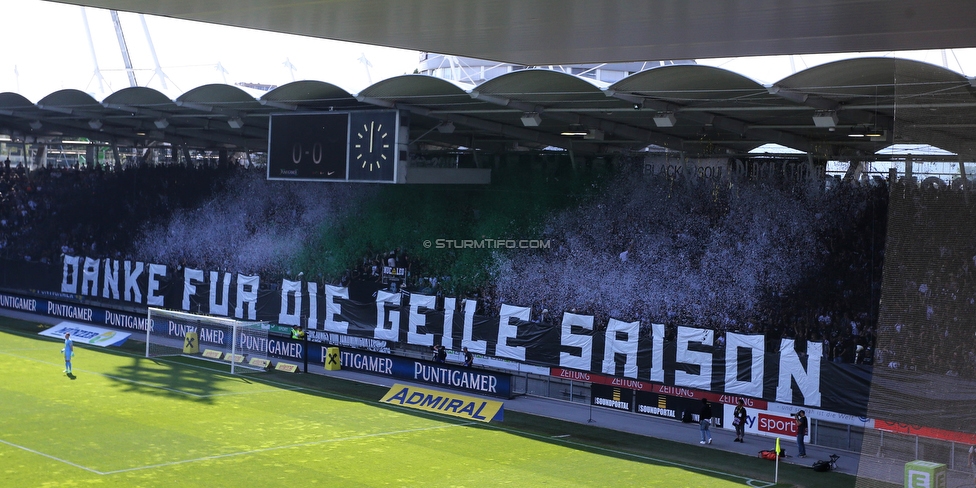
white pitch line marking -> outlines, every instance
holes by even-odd
[[[442,425],[369,434],[332,439],[325,439],[301,443],[224,454],[143,466],[110,471],[101,471],[83,466],[61,458],[0,439],[0,443],[68,465],[95,474],[103,476],[149,469],[159,468],[191,463],[260,453],[337,442],[403,434],[471,425],[475,425],[475,422],[467,422],[459,424]]]
[[[94,371],[79,369],[76,368],[75,371],[91,374],[113,379],[118,381],[130,383],[186,395],[199,398],[204,398],[205,396],[192,393],[177,389],[152,384]],[[56,363],[44,360],[33,358],[2,352],[0,352],[6,355],[17,358],[50,365],[58,365],[61,363]]]
[[[244,380],[244,378],[232,375],[227,371],[184,362],[170,360],[165,357],[160,357],[148,358],[140,354],[134,354],[127,351],[114,349],[105,351],[109,354],[116,354],[141,359],[147,359],[156,362],[163,362],[174,365],[195,369],[214,372],[222,375],[228,379],[240,380]],[[280,389],[286,389],[290,391],[315,391],[334,398],[350,399],[359,400],[352,397],[308,388],[258,377],[248,378],[252,381],[280,387]],[[3,331],[1,332],[30,339],[36,339],[39,337],[32,334],[27,334],[15,331]],[[37,359],[18,356],[13,354],[8,354],[11,356],[43,363],[56,365],[61,363],[54,363]],[[26,348],[22,350],[47,350],[47,348]],[[106,376],[102,373],[79,370],[84,372]],[[179,390],[174,390],[175,392],[193,395],[192,393],[183,392]],[[153,387],[156,385],[146,384],[145,386]],[[0,354],[5,353],[1,349]]]
[[[245,455],[255,454],[278,450],[296,448],[338,442],[370,438],[441,429],[470,425],[474,425],[475,421],[460,424],[442,425],[420,428],[361,435],[332,439],[327,439],[274,447],[216,455],[144,466],[104,472],[99,474],[109,475],[135,471],[165,467],[202,461],[212,460]]]
[[[657,462],[700,472],[711,473],[733,478],[744,480],[748,486],[759,488],[767,488],[775,485],[772,482],[750,478],[733,474],[670,461],[586,444],[562,440],[563,443],[586,447],[623,455],[634,458],[653,462]],[[234,453],[192,460],[181,461],[159,465],[160,466],[193,462],[203,460],[247,454],[253,452],[259,452],[278,449],[338,441],[343,439],[316,441],[304,444],[299,444],[238,453]],[[360,400],[355,398],[344,395],[302,387],[294,387],[286,383],[255,377],[253,381],[273,385],[279,385],[283,387],[292,387],[296,390],[303,390],[316,391],[324,394],[328,397]],[[180,362],[169,361],[161,357],[153,359],[187,367],[217,372],[230,376],[228,372]],[[489,424],[487,427],[503,431],[516,433],[546,440],[547,437],[536,434],[501,427]],[[154,466],[131,468],[126,470],[103,473],[79,466],[80,468],[101,474],[109,474],[126,471],[146,469]],[[144,356],[132,354],[125,351],[112,351],[116,353],[133,357],[143,358]],[[482,425],[481,423],[466,422],[458,424],[454,424],[443,427],[473,425]],[[350,437],[350,439],[378,436],[387,434],[380,433],[357,437]],[[564,436],[552,436],[552,438],[560,439]],[[55,459],[42,453],[37,453]]]
[[[38,455],[51,459],[55,461],[99,475],[105,475],[106,473],[101,472],[54,456],[22,446],[0,439],[0,443]]]
[[[775,484],[767,482],[729,473],[676,462],[637,454],[578,442],[559,439],[564,444],[589,448],[638,459],[659,463],[666,464],[698,472],[716,474],[724,477],[744,480],[750,486],[757,486],[757,488],[767,488]],[[486,427],[502,431],[509,432],[541,439],[550,439],[557,438],[560,436],[554,436],[548,437],[528,432],[505,428],[495,425],[487,424]],[[769,483],[762,485],[754,485],[751,483]]]
[[[235,392],[221,393],[205,395],[201,395],[201,397],[221,397],[225,396],[246,395],[266,393],[274,393],[284,391],[296,391],[304,389],[300,387],[277,387],[279,388],[250,391],[242,392]]]
[[[284,391],[295,391],[305,389],[301,387],[290,387],[282,386],[275,389],[240,392],[234,392],[211,394],[198,394],[178,389],[126,378],[99,372],[75,368],[75,371],[101,376],[119,381],[180,394],[200,399],[214,397],[240,395],[245,395]],[[2,354],[20,359],[32,361],[44,364],[55,365],[59,365],[59,363],[12,354],[5,351],[0,351],[0,354]]]

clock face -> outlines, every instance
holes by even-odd
[[[349,180],[378,181],[394,181],[396,161],[397,117],[396,112],[385,111],[383,112],[356,112],[350,113],[350,137]]]
[[[388,127],[384,127],[381,121],[370,120],[368,124],[364,124],[356,132],[356,136],[359,141],[354,141],[354,148],[358,149],[355,157],[357,164],[360,164],[362,169],[370,172],[378,171],[386,164],[392,164],[392,159],[387,156],[388,150],[391,146],[390,141],[390,132]]]

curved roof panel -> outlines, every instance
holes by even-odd
[[[74,89],[65,89],[54,92],[45,97],[37,103],[38,106],[59,107],[69,108],[70,107],[89,108],[99,110],[103,107],[92,97],[88,94],[82,91]]]
[[[297,81],[280,86],[270,91],[260,99],[265,100],[288,102],[295,102],[321,100],[330,100],[353,99],[353,96],[345,90],[333,84],[325,82],[313,80],[305,80],[301,81]]]
[[[162,93],[154,89],[145,87],[129,87],[120,90],[110,95],[103,100],[103,104],[112,104],[142,106],[175,106],[174,102]]]
[[[608,110],[617,110],[630,107],[626,101],[607,97],[602,85],[585,78],[558,71],[538,69],[527,69],[506,74],[485,82],[472,91],[472,96],[488,102],[498,108],[507,108],[510,113],[501,115],[500,122],[519,126],[523,124],[522,113],[527,112],[541,113],[542,122],[537,130],[546,131],[555,135],[568,131],[570,125],[581,125],[585,119],[598,126],[604,126],[604,122],[590,118],[590,112],[604,113]]]
[[[605,97],[598,84],[587,79],[558,71],[541,69],[526,69],[512,72],[490,80],[478,86],[477,91],[486,94],[518,98],[529,94],[543,96],[552,100],[577,100],[588,97]]]
[[[943,88],[964,86],[970,84],[965,77],[955,72],[932,64],[912,60],[884,57],[886,58],[860,58],[837,61],[813,67],[783,79],[776,84],[783,87],[791,88],[843,100],[865,97],[891,97],[897,94],[921,93]]]
[[[31,101],[19,94],[10,92],[0,93],[0,109],[34,108],[34,104]]]
[[[405,75],[381,81],[354,95],[334,85],[318,81],[300,81],[278,87],[257,100],[241,88],[225,85],[206,85],[187,92],[173,102],[152,88],[123,88],[100,103],[79,90],[62,90],[49,95],[36,105],[18,94],[0,93],[0,132],[18,136],[59,137],[71,135],[104,141],[161,141],[185,146],[266,149],[269,114],[302,111],[397,109],[408,115],[411,151],[432,147],[440,149],[502,151],[555,147],[596,154],[640,150],[652,144],[689,154],[741,154],[765,143],[774,143],[814,154],[818,158],[874,158],[877,150],[896,142],[931,144],[959,154],[976,154],[970,127],[976,126],[976,97],[969,79],[951,71],[925,63],[889,58],[864,58],[831,63],[803,70],[769,87],[724,69],[700,65],[668,65],[636,73],[606,88],[587,78],[555,70],[527,69],[505,74],[475,87],[425,75]],[[856,138],[868,129],[881,136]]]
[[[445,96],[458,95],[467,96],[467,90],[473,86],[427,75],[407,74],[386,79],[370,86],[361,91],[358,95],[372,97],[433,97],[437,98]]]
[[[360,109],[364,108],[364,104],[360,103],[354,96],[342,88],[330,83],[312,80],[304,80],[290,83],[275,88],[260,98],[260,103],[274,107],[280,108],[292,105],[297,109],[306,110],[337,110]]]
[[[645,94],[651,96],[676,100],[704,100],[716,98],[727,99],[753,95],[760,92],[766,93],[766,89],[758,83],[746,77],[730,71],[705,65],[669,65],[652,68],[632,75],[610,86],[611,90]]]
[[[457,112],[493,109],[490,105],[482,101],[473,99],[463,87],[467,85],[424,75],[403,75],[381,81],[361,91],[358,96],[367,98],[378,99],[401,105],[418,106],[434,111],[448,111]]]
[[[184,102],[197,103],[211,105],[259,105],[256,99],[243,90],[232,85],[214,84],[210,84],[195,88],[185,93],[176,99],[176,103]]]

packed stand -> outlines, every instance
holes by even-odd
[[[949,188],[920,187],[900,182],[894,186],[891,198],[890,232],[885,267],[885,286],[880,317],[879,343],[876,357],[878,365],[895,370],[911,370],[976,379],[976,326],[972,323],[976,313],[976,228],[972,225],[976,220],[976,197],[967,192]]]
[[[641,322],[647,334],[650,323],[664,323],[671,335],[677,325],[715,328],[720,345],[726,332],[765,334],[771,351],[779,347],[780,338],[821,342],[826,361],[869,363],[876,359],[902,367],[935,364],[959,374],[972,374],[976,358],[972,332],[964,342],[943,324],[972,314],[973,297],[974,236],[956,236],[967,248],[946,247],[943,233],[973,232],[948,226],[939,213],[947,203],[937,195],[910,194],[913,203],[925,216],[924,248],[964,262],[946,273],[938,269],[906,281],[901,300],[911,303],[911,316],[888,325],[897,335],[876,352],[876,326],[886,244],[888,188],[883,184],[857,182],[816,188],[784,188],[750,181],[727,185],[677,185],[663,176],[645,177],[624,170],[605,183],[597,194],[549,213],[531,238],[551,241],[550,249],[493,251],[484,272],[491,277],[487,285],[453,295],[479,299],[479,313],[496,314],[502,303],[531,306],[536,321],[557,324],[565,312],[593,315],[600,327],[612,319]],[[81,168],[25,170],[5,167],[0,178],[0,243],[4,257],[57,263],[61,254],[146,260],[166,265],[259,274],[271,281],[312,270],[311,266],[338,259],[326,249],[306,244],[341,227],[355,237],[359,216],[378,195],[403,189],[369,186],[266,181],[264,173],[235,167],[131,166],[114,171]],[[393,283],[414,292],[438,296],[452,275],[418,257],[421,237],[442,235],[431,231],[390,250],[363,245],[358,258],[342,262],[334,274],[316,271],[303,279],[344,285],[356,280]],[[910,340],[931,346],[928,356],[905,353]],[[432,193],[433,205],[448,208],[454,203]],[[953,294],[957,300],[947,305],[938,300]],[[399,273],[384,277],[384,268]],[[913,245],[910,237],[898,249]]]
[[[0,226],[3,258],[58,263],[62,254],[76,254],[94,257],[127,258],[132,256],[132,238],[148,223],[164,219],[175,209],[196,206],[204,196],[217,191],[231,169],[214,167],[190,168],[179,165],[154,166],[132,165],[116,170],[103,170],[100,165],[90,169],[84,166],[26,169],[20,165],[11,167],[5,163],[0,180],[2,198]]]

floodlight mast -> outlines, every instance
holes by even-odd
[[[116,10],[111,10],[110,12],[117,36],[124,64],[129,81],[130,87],[137,87],[138,85],[132,65],[124,35],[118,13]]]

